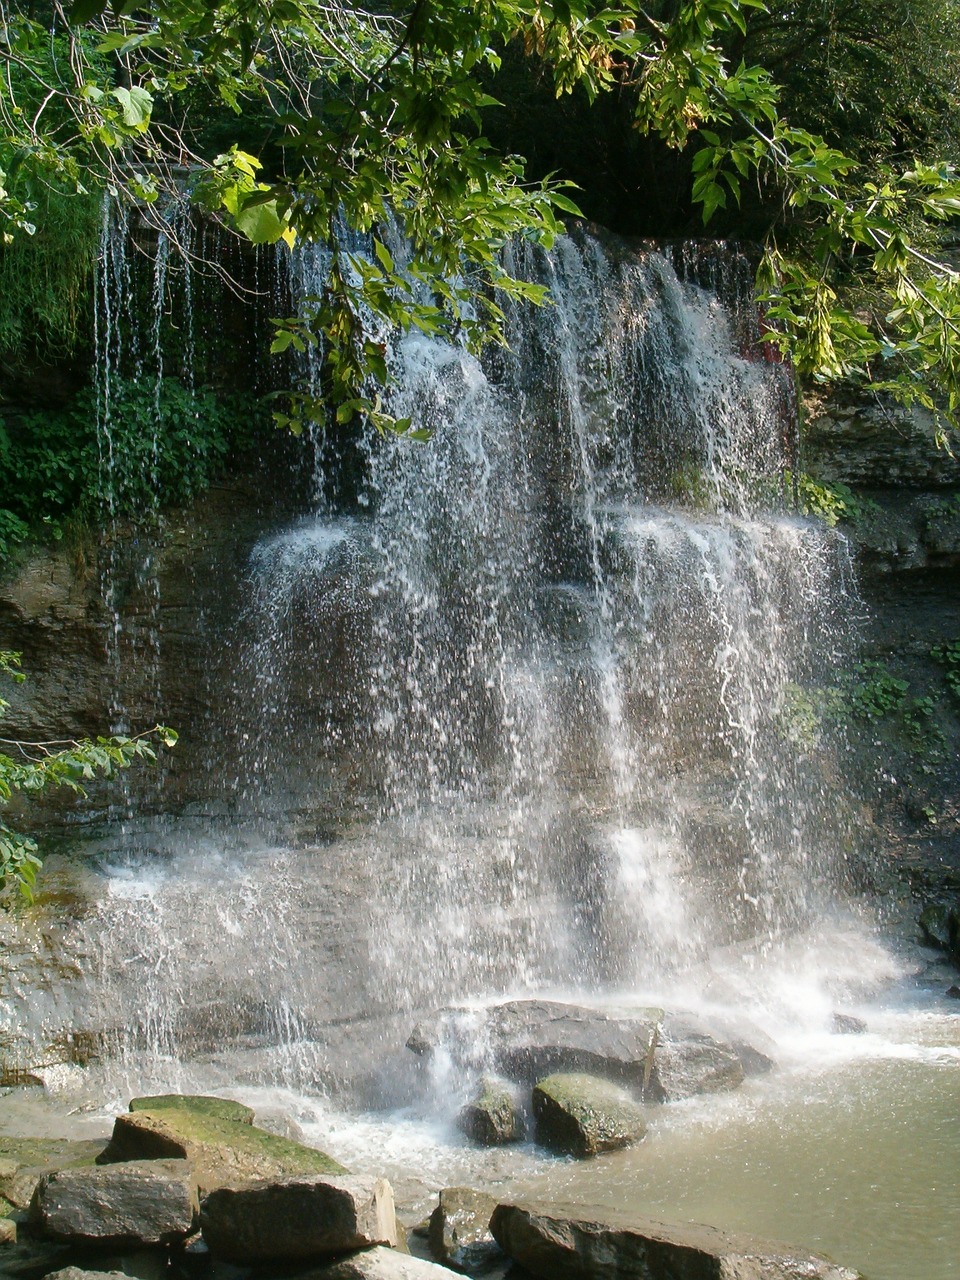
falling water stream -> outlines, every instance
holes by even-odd
[[[512,269],[551,286],[552,306],[507,311],[507,349],[480,360],[455,344],[413,332],[392,344],[392,411],[433,432],[429,444],[368,438],[358,497],[346,507],[318,498],[317,510],[263,536],[248,556],[246,608],[230,637],[235,684],[226,701],[242,751],[223,792],[230,821],[203,814],[127,823],[84,846],[94,905],[60,925],[60,949],[82,976],[39,991],[26,980],[15,1016],[40,1040],[58,1025],[100,1029],[109,1051],[101,1067],[61,1073],[63,1095],[115,1107],[146,1088],[215,1088],[293,1113],[311,1139],[351,1166],[385,1172],[422,1208],[438,1186],[469,1182],[523,1195],[737,1227],[823,1249],[878,1280],[944,1280],[957,1274],[960,1069],[958,1021],[858,895],[857,808],[843,787],[843,755],[815,749],[790,732],[791,691],[823,683],[855,653],[860,606],[844,538],[790,512],[791,388],[783,366],[762,358],[737,256],[633,249],[578,233],[545,252],[517,249]],[[416,1078],[403,1042],[420,1014],[454,1003],[473,1007],[532,992],[622,1011],[651,1003],[723,1017],[763,1037],[778,1067],[737,1092],[660,1107],[644,1144],[586,1165],[546,1158],[529,1146],[490,1154],[468,1148],[452,1126],[468,1080]],[[320,292],[324,259],[303,250],[293,277],[304,294]],[[837,1011],[864,1018],[866,1035],[835,1034]]]

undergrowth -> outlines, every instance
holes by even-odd
[[[14,547],[30,539],[59,540],[72,519],[98,526],[112,518],[142,523],[154,519],[163,508],[183,504],[200,495],[224,471],[231,455],[248,447],[261,413],[250,397],[219,397],[209,390],[192,391],[173,379],[136,381],[115,379],[111,391],[108,427],[97,428],[103,413],[91,388],[81,392],[66,410],[24,412],[0,424],[0,558],[9,557]]]

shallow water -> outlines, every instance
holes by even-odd
[[[439,1131],[402,1116],[391,1125],[371,1116],[350,1121],[324,1114],[305,1127],[310,1137],[359,1169],[391,1167],[409,1186],[411,1173],[429,1188],[465,1182],[486,1187],[499,1197],[629,1212],[670,1222],[701,1222],[819,1251],[875,1280],[957,1280],[960,1243],[960,1017],[944,1012],[915,1012],[873,1016],[867,1036],[826,1036],[809,1042],[810,1060],[761,1081],[752,1081],[736,1094],[675,1104],[652,1113],[649,1136],[636,1147],[584,1162],[542,1159],[529,1147],[487,1154],[469,1150]],[[428,1212],[429,1195],[419,1207]]]

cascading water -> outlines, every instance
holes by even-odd
[[[506,1179],[521,1194],[651,1206],[668,1216],[697,1216],[833,1247],[818,1194],[824,1156],[804,1145],[808,1121],[830,1136],[834,1089],[854,1101],[863,1140],[886,1152],[886,1109],[871,1106],[864,1089],[907,1071],[922,1098],[960,1058],[934,1018],[905,1044],[893,1013],[872,1010],[871,1036],[831,1035],[831,1014],[904,971],[892,954],[836,904],[856,872],[855,820],[835,761],[793,731],[793,694],[850,660],[859,605],[842,536],[788,512],[795,420],[787,371],[761,355],[754,304],[735,309],[747,268],[733,253],[634,248],[576,233],[546,252],[515,249],[512,269],[550,286],[551,306],[507,310],[508,347],[480,360],[453,343],[412,333],[391,345],[391,411],[433,432],[429,443],[368,437],[356,445],[350,484],[317,476],[317,511],[260,538],[247,561],[247,607],[225,643],[234,656],[227,740],[239,745],[221,801],[230,818],[180,817],[102,837],[93,852],[94,904],[63,923],[56,947],[84,976],[38,994],[27,974],[13,1014],[40,1041],[61,1025],[95,1029],[106,1051],[98,1086],[113,1104],[149,1087],[233,1090],[295,1111],[310,1137],[355,1168],[409,1172],[436,1185]],[[606,1163],[607,1178],[544,1162],[528,1149],[496,1159],[452,1145],[450,1122],[463,1097],[456,1072],[410,1090],[401,1047],[419,1012],[529,992],[625,1009],[648,1001],[752,1020],[771,1036],[782,1074],[730,1098],[663,1110],[647,1143]],[[912,1271],[869,1204],[849,1197],[865,1224],[857,1247],[877,1276],[947,1280],[951,1228]],[[320,293],[324,257],[301,249],[290,278],[303,296]],[[800,1178],[796,1227],[780,1226],[784,1194],[764,1205],[765,1186]],[[737,1144],[743,1132],[764,1156],[758,1187]],[[731,1205],[713,1198],[729,1177],[723,1143],[743,1185]],[[942,1099],[928,1107],[930,1149],[942,1150]],[[413,1120],[383,1110],[412,1100]]]
[[[304,798],[337,785],[366,811],[364,858],[383,856],[384,894],[370,942],[396,1005],[488,994],[507,987],[626,985],[687,963],[711,943],[746,934],[771,936],[830,898],[839,854],[838,808],[822,774],[792,747],[778,711],[791,684],[811,680],[843,652],[852,597],[844,541],[807,521],[755,511],[778,504],[783,468],[784,370],[737,350],[730,319],[716,296],[681,280],[662,253],[611,250],[592,239],[564,238],[551,255],[526,254],[513,268],[550,284],[553,306],[509,316],[509,350],[489,370],[457,345],[411,333],[394,349],[394,411],[434,433],[429,445],[372,440],[359,513],[323,513],[261,543],[251,558],[250,666],[242,686],[249,711],[247,794],[262,804],[272,782],[290,786],[292,755]],[[320,292],[307,261],[298,268],[306,293]]]

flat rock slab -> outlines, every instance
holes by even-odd
[[[255,1114],[253,1108],[232,1100],[203,1095],[165,1094],[140,1097],[132,1099],[129,1104],[129,1112],[169,1110],[182,1110],[216,1119],[253,1125]]]
[[[864,1280],[860,1273],[838,1266],[827,1259],[749,1237],[728,1236],[710,1227],[672,1226],[638,1218],[622,1225],[566,1216],[556,1209],[545,1213],[527,1207],[501,1204],[492,1215],[491,1231],[506,1253],[537,1277],[547,1280]]]
[[[536,1124],[536,1140],[553,1151],[582,1158],[621,1148],[642,1139],[646,1131],[644,1114],[641,1106],[624,1090],[606,1080],[588,1075],[558,1073],[543,1080],[533,1089],[533,1108]]]
[[[295,1280],[451,1280],[455,1273],[443,1266],[384,1247],[374,1247],[338,1260],[327,1266],[299,1273]]]
[[[441,1190],[439,1201],[429,1220],[428,1237],[431,1252],[440,1263],[468,1273],[481,1272],[488,1269],[503,1256],[490,1231],[490,1220],[497,1203],[493,1197],[470,1188],[454,1187]]]
[[[202,1236],[213,1254],[227,1261],[245,1265],[269,1262],[310,1261],[322,1255],[385,1244],[395,1248],[398,1238],[392,1187],[383,1179],[361,1176],[334,1177],[315,1175],[263,1181],[247,1187],[217,1189],[204,1200],[200,1217]]]
[[[44,1236],[59,1242],[117,1247],[173,1244],[195,1231],[200,1206],[190,1164],[182,1160],[128,1162],[114,1167],[66,1169],[41,1177],[30,1207],[31,1225]]]
[[[39,1180],[44,1174],[63,1168],[93,1166],[96,1157],[104,1150],[105,1143],[101,1140],[25,1139],[0,1136],[0,1210],[5,1202],[15,1209],[27,1209]]]
[[[201,1197],[219,1187],[240,1185],[260,1179],[313,1174],[345,1174],[346,1170],[328,1155],[313,1148],[267,1132],[252,1125],[179,1108],[169,1108],[156,1111],[139,1111],[117,1116],[110,1142],[98,1158],[98,1164],[110,1164],[132,1160],[187,1159],[192,1162]]]
[[[591,1008],[550,1001],[533,1000],[510,1002],[484,1010],[446,1010],[416,1028],[406,1044],[420,1055],[443,1047],[459,1062],[470,1065],[487,1047],[491,1066],[513,1081],[529,1084],[556,1072],[585,1072],[641,1086],[651,1073],[661,1010],[639,1010],[629,1016],[616,1017]]]

